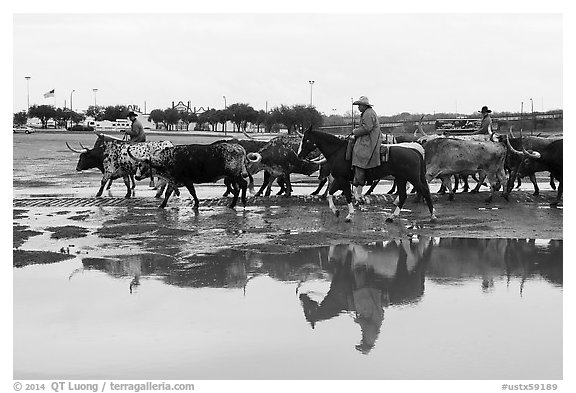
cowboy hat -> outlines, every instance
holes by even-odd
[[[127,116],[127,117],[131,117],[132,116],[137,117],[137,114],[135,112],[131,111],[130,111]]]
[[[359,99],[353,102],[353,105],[365,105],[371,107],[372,107],[372,104],[369,103],[369,101],[368,97],[364,96],[360,96]]]
[[[488,107],[487,106],[483,106],[481,110],[481,111],[478,112],[483,113],[491,113],[492,111],[488,109]]]

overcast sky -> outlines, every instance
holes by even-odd
[[[27,85],[25,76],[30,76],[29,87],[30,104],[69,105],[72,89],[74,110],[84,110],[96,100],[98,105],[135,104],[146,110],[169,108],[173,101],[190,101],[192,106],[222,108],[236,102],[248,103],[258,110],[281,105],[310,104],[312,79],[312,102],[320,112],[342,114],[350,110],[352,98],[367,95],[378,114],[452,112],[471,114],[485,105],[496,111],[520,111],[522,101],[529,112],[532,98],[535,111],[563,108],[563,14],[448,14],[381,13],[363,14],[291,14],[287,13],[201,14],[186,13],[174,14],[14,14],[13,37],[13,111],[27,109]],[[55,88],[56,98],[44,99],[43,94]]]

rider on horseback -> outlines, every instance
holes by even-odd
[[[381,163],[380,154],[380,146],[382,142],[382,135],[380,130],[380,126],[376,112],[373,110],[368,98],[362,95],[358,100],[353,102],[353,105],[358,105],[361,114],[360,125],[352,131],[350,143],[354,144],[351,157],[354,174],[353,183],[356,202],[362,201],[362,189],[366,181],[366,170],[372,168],[378,167]]]

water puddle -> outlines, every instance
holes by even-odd
[[[301,249],[293,253],[265,253],[231,250],[176,253],[171,247],[140,253],[108,250],[108,256],[76,255],[74,259],[47,265],[30,265],[14,269],[14,379],[50,378],[87,379],[298,379],[368,379],[562,379],[562,332],[563,244],[562,240],[440,238],[412,235],[407,238],[363,244],[347,243]]]

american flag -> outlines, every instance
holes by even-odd
[[[52,89],[52,90],[44,94],[44,98],[54,97],[55,93],[55,89]]]

